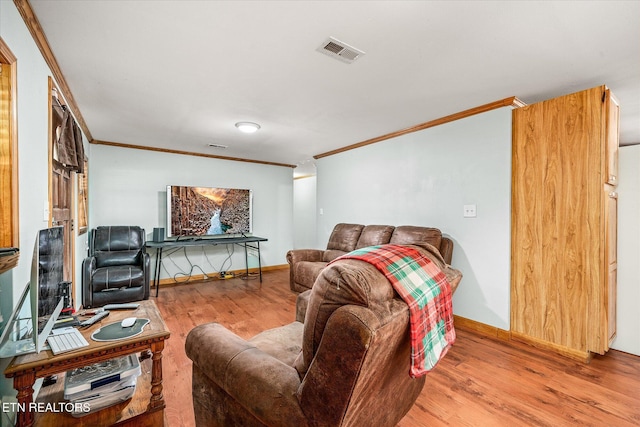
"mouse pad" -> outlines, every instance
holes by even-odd
[[[141,333],[142,333],[144,326],[148,324],[151,320],[144,318],[138,318],[133,326],[125,328],[121,326],[121,321],[111,323],[100,328],[91,335],[91,339],[95,341],[113,341],[133,337]]]

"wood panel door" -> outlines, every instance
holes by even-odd
[[[50,77],[49,82],[49,128],[49,169],[50,173],[49,182],[50,226],[62,226],[64,230],[64,260],[63,281],[72,282],[71,295],[75,295],[74,270],[74,217],[72,208],[74,197],[72,179],[73,175],[71,169],[58,161],[58,155],[57,144],[62,131],[62,116],[65,108],[58,99],[58,92]]]
[[[63,277],[64,281],[72,281],[72,277],[71,273],[72,269],[73,249],[72,237],[73,233],[72,200],[72,189],[71,172],[52,158],[52,170],[50,179],[51,185],[51,226],[60,226],[64,227],[64,272]]]
[[[604,353],[608,348],[608,325],[613,291],[607,287],[608,277],[612,276],[606,254],[614,243],[616,231],[608,229],[608,220],[616,203],[609,203],[602,190],[608,163],[615,164],[615,152],[606,159],[607,123],[605,110],[608,90],[602,86],[516,109],[513,113],[511,321],[512,335],[537,344],[546,343],[548,347],[572,357],[587,360],[592,352]]]

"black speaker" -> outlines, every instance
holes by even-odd
[[[165,238],[165,229],[163,228],[154,228],[153,231],[153,241],[156,242],[163,242]]]

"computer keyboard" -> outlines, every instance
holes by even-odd
[[[89,344],[79,331],[76,328],[70,327],[53,330],[47,339],[47,341],[54,355],[78,349],[84,347],[89,346]]]

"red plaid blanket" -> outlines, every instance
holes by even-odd
[[[408,304],[410,313],[410,330],[412,347],[410,376],[415,377],[422,376],[432,369],[445,354],[456,339],[453,321],[452,296],[451,286],[439,267],[413,247],[398,245],[378,245],[355,250],[336,259],[356,259],[370,263],[385,275],[403,300]]]

